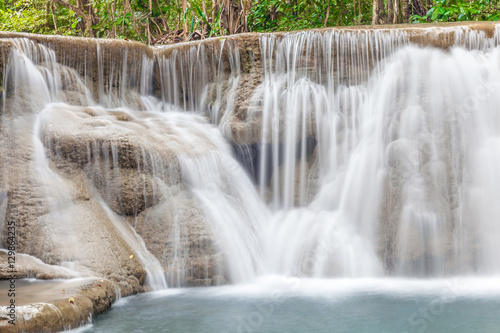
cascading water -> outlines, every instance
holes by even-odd
[[[374,238],[382,184],[380,144],[372,138],[381,130],[376,127],[381,110],[375,110],[370,100],[370,87],[366,80],[373,64],[379,64],[383,55],[390,55],[396,47],[405,42],[407,38],[404,33],[396,37],[376,32],[372,33],[354,33],[296,34],[277,41],[272,37],[261,39],[265,78],[260,91],[254,96],[255,104],[262,103],[263,124],[260,165],[260,188],[262,194],[269,188],[272,205],[277,212],[268,231],[268,252],[273,254],[268,266],[277,272],[319,277],[328,276],[374,276],[383,274],[381,262],[377,257]],[[374,70],[374,76],[381,72],[381,65]]]
[[[290,35],[279,41],[263,38],[261,42],[265,66],[264,82],[254,97],[256,105],[261,105],[263,121],[260,162],[260,186],[262,197],[268,190],[272,206],[277,211],[268,232],[267,252],[273,254],[268,266],[281,274],[289,272],[309,276],[377,276],[385,273],[407,276],[437,276],[478,272],[498,272],[491,260],[499,249],[496,215],[490,208],[497,183],[492,171],[476,169],[479,160],[478,151],[487,151],[488,161],[479,164],[493,166],[496,154],[494,141],[497,134],[495,109],[498,84],[494,79],[498,66],[497,36],[474,46],[473,38],[457,33],[456,40],[468,40],[471,47],[484,49],[479,52],[456,47],[447,52],[408,45],[408,37],[403,34],[396,38],[379,32],[327,34],[306,38],[306,34]],[[307,59],[319,59],[317,63],[309,64],[300,58],[304,53]],[[476,202],[474,193],[492,193]],[[317,145],[313,148],[307,147],[311,136]],[[483,219],[480,212],[491,212]],[[385,53],[385,59],[375,59]]]
[[[500,214],[494,202],[500,195],[500,184],[495,172],[500,166],[500,123],[496,111],[499,96],[499,29],[491,36],[463,28],[451,28],[446,33],[455,38],[447,50],[415,45],[413,32],[402,30],[332,30],[261,36],[254,40],[225,39],[143,51],[124,42],[118,48],[102,42],[88,42],[89,61],[75,63],[63,50],[53,51],[49,42],[37,43],[24,39],[7,40],[12,46],[3,70],[2,125],[0,212],[1,222],[15,219],[47,239],[30,244],[30,237],[20,243],[23,251],[48,263],[71,267],[85,275],[104,275],[118,282],[125,277],[130,285],[142,284],[144,274],[151,288],[243,282],[265,274],[322,277],[432,276],[500,273],[500,264],[494,259],[500,248]],[[418,33],[431,36],[436,32],[430,29]]]
[[[260,188],[263,195],[269,190],[272,205],[277,212],[268,232],[267,251],[273,254],[268,266],[281,274],[289,272],[309,276],[377,276],[385,273],[407,276],[435,276],[495,271],[493,263],[485,264],[499,249],[494,245],[499,241],[494,212],[483,220],[477,211],[492,211],[483,205],[488,199],[474,203],[470,192],[495,191],[495,177],[491,172],[475,171],[479,157],[473,152],[482,151],[487,144],[490,161],[481,165],[495,165],[494,144],[489,144],[497,132],[495,111],[497,84],[494,80],[498,56],[495,42],[498,37],[473,45],[471,35],[456,33],[457,44],[461,38],[483,51],[467,51],[458,46],[447,52],[408,45],[408,36],[402,34],[397,38],[378,32],[327,34],[306,38],[304,34],[290,35],[279,41],[263,38],[261,42],[265,67],[264,82],[255,97],[255,105],[261,105],[263,121],[260,162]],[[305,59],[320,59],[310,65],[300,57],[306,53]],[[490,180],[479,185],[475,182],[487,175]],[[311,136],[317,145],[313,148],[307,147]],[[375,59],[385,53],[385,59]]]
[[[217,284],[242,281],[262,273],[261,245],[258,237],[267,209],[258,197],[244,171],[232,156],[230,147],[217,129],[210,125],[201,117],[193,114],[172,112],[159,114],[159,110],[183,110],[176,102],[167,102],[166,97],[178,99],[178,95],[165,93],[163,103],[149,95],[154,60],[140,55],[142,72],[132,71],[125,65],[131,52],[121,51],[123,66],[105,60],[109,53],[98,45],[96,50],[98,79],[95,86],[82,84],[86,80],[65,64],[56,63],[54,51],[25,39],[16,40],[6,69],[4,109],[9,111],[2,117],[7,125],[16,115],[11,105],[26,100],[34,106],[25,113],[26,123],[21,124],[19,130],[32,128],[34,133],[32,143],[34,168],[23,182],[29,183],[34,179],[39,180],[40,191],[45,197],[41,205],[43,210],[30,222],[48,231],[45,253],[30,252],[50,262],[78,270],[84,275],[102,274],[118,281],[131,274],[142,283],[143,278],[142,267],[147,276],[146,284],[153,288],[166,288],[165,276],[171,286]],[[101,248],[85,250],[91,228],[106,229],[113,234],[111,248],[101,243]],[[10,86],[32,89],[34,97],[40,95],[40,100],[31,100]],[[7,167],[2,179],[15,189],[19,182],[9,183],[7,176],[14,171]],[[125,261],[138,259],[142,268],[136,271]],[[84,97],[69,101],[68,91]],[[4,138],[7,142],[23,137],[19,134]],[[100,255],[107,264],[94,264]],[[37,52],[51,55],[39,60]],[[213,172],[213,178],[207,179],[205,172]],[[110,263],[116,257],[119,266]],[[219,205],[209,204],[217,198]],[[141,113],[132,109],[149,110]],[[172,89],[166,82],[165,90]],[[87,73],[88,68],[78,69]],[[189,79],[198,78],[192,74]]]

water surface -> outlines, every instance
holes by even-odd
[[[322,333],[331,332],[409,333],[414,332],[500,332],[500,279],[393,280],[389,279],[333,280],[301,279],[282,277],[267,277],[252,285],[186,289],[172,289],[125,298],[117,302],[110,310],[94,319],[93,324],[79,330],[86,332],[194,332],[212,333],[253,332],[257,333],[306,332]]]

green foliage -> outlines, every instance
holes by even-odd
[[[64,35],[76,35],[78,32],[70,28],[73,23],[77,21],[76,15],[65,8],[57,8],[55,12],[56,21],[57,25],[65,28],[55,31],[54,23],[52,18],[52,14],[47,12],[46,7],[46,2],[37,0],[33,1],[27,0],[16,0],[7,5],[2,0],[2,7],[0,7],[0,30],[22,32],[46,34],[58,33]]]
[[[46,19],[45,10],[37,3],[30,1],[20,0],[15,2],[10,6],[6,8],[5,4],[0,13],[0,30],[39,33],[45,33],[49,31],[46,25]]]
[[[412,15],[412,22],[416,23],[431,22],[443,22],[466,21],[498,21],[500,17],[500,8],[498,1],[488,0],[470,1],[436,0],[435,5],[430,8],[426,15],[422,17],[417,15]]]
[[[276,0],[264,0],[262,1],[257,1],[253,4],[252,11],[248,18],[248,23],[252,30],[257,31],[261,31],[272,30],[276,29],[277,25],[277,20],[273,20],[269,13],[269,9]]]
[[[285,31],[324,27],[324,26],[368,24],[371,22],[371,1],[365,1],[361,3],[361,11],[359,7],[359,0],[355,5],[353,1],[323,0],[297,0],[293,1],[279,0],[255,0],[248,20],[250,29],[254,31]]]
[[[168,32],[176,32],[177,40],[197,36],[201,38],[226,35],[230,31],[255,31],[259,32],[296,30],[329,26],[341,26],[371,24],[373,0],[187,0],[188,5],[186,10],[182,13],[182,0],[95,0],[90,0],[85,12],[90,8],[94,14],[90,23],[76,13],[62,5],[58,5],[52,0],[0,0],[0,30],[48,34],[56,34],[113,38],[125,38],[147,42]],[[419,12],[427,12],[425,16],[411,15],[410,21],[416,23],[482,20],[497,21],[500,17],[500,0],[433,0],[430,7],[420,7]],[[228,27],[227,2],[239,12],[233,13],[231,17],[247,18]],[[384,0],[380,21],[392,21],[388,0]],[[65,0],[77,7],[77,0]],[[428,1],[414,0],[421,5]],[[240,28],[243,21],[244,27]]]
[[[225,30],[222,26],[222,19],[221,17],[222,11],[220,7],[215,17],[215,20],[211,26],[210,25],[211,29],[209,33],[210,36],[215,35],[223,35],[227,34],[227,30]]]
[[[186,19],[187,13],[189,11],[191,11],[194,15],[198,15],[198,16],[203,22],[203,23],[207,25],[208,30],[212,33],[212,29],[213,30],[209,21],[209,19],[201,9],[196,3],[193,3],[191,7],[187,8],[187,9],[184,15],[184,19]]]
[[[149,24],[149,13],[147,8],[137,6],[137,2],[132,2],[132,6],[133,12],[130,12],[128,7],[123,8],[123,2],[116,7],[114,12],[112,9],[117,2],[113,0],[93,0],[92,5],[98,16],[98,22],[92,25],[91,27],[97,37],[105,37],[124,38],[140,40],[141,38],[145,38],[145,34],[140,32],[144,29],[138,29],[139,33],[134,26],[134,20],[138,28],[143,28]]]

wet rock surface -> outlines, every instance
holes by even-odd
[[[2,300],[0,312],[0,329],[4,332],[55,332],[72,328],[76,328],[89,322],[92,317],[108,309],[118,296],[119,291],[115,284],[108,280],[100,279],[94,280],[90,279],[84,280],[59,280],[52,282],[43,282],[31,281],[24,284],[22,279],[16,282],[17,288],[15,325],[9,324],[11,310],[7,307],[9,300]],[[0,282],[0,291],[6,291],[3,287],[7,282]]]

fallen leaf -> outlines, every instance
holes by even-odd
[[[130,259],[133,259],[134,257],[134,255],[130,255]]]

